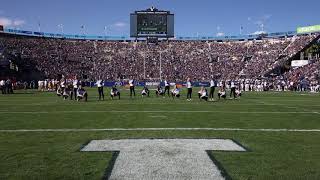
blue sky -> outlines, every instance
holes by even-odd
[[[238,35],[242,25],[244,34],[250,34],[261,30],[263,25],[266,32],[276,32],[292,30],[296,30],[296,27],[309,25],[320,24],[320,0],[299,1],[277,0],[225,0],[221,1],[207,0],[122,0],[110,1],[112,0],[56,0],[52,1],[44,0],[1,0],[0,11],[0,24],[4,24],[8,27],[37,31],[39,22],[41,25],[41,31],[48,32],[61,32],[61,28],[57,26],[62,23],[64,33],[73,34],[81,34],[81,25],[85,25],[85,34],[100,35],[104,35],[106,26],[108,35],[129,35],[129,14],[137,10],[141,10],[153,6],[163,10],[169,10],[175,14],[175,34],[182,36],[196,36],[197,34],[206,36],[225,35]]]

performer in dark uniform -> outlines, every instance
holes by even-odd
[[[113,86],[110,93],[111,99],[112,99],[117,96],[118,96],[118,97],[120,101],[120,93],[116,87],[117,86]]]
[[[97,87],[98,87],[99,99],[100,101],[101,99],[104,100],[104,93],[103,88],[104,84],[103,80],[99,77],[99,79],[96,83]]]
[[[134,79],[130,79],[129,81],[130,91],[130,97],[132,97],[132,93],[135,97],[136,96],[134,86]]]
[[[187,85],[186,83],[187,89],[187,101],[191,101],[192,95],[192,84],[190,80],[190,78],[187,79]]]
[[[80,85],[78,89],[77,90],[77,101],[81,101],[79,100],[83,99],[86,101],[87,101],[88,97],[87,91]]]
[[[233,94],[233,98],[236,99],[236,91],[235,93],[236,89],[236,85],[237,87],[236,81],[232,80],[231,79],[230,86],[231,87],[230,98],[231,98]]]
[[[212,79],[211,78],[210,85],[210,92],[209,97],[211,101],[214,101],[214,93],[216,85],[215,81]]]
[[[165,91],[164,94],[168,93],[166,94],[169,96],[170,89],[170,85],[166,79],[164,82],[165,87]]]
[[[142,97],[146,96],[149,97],[150,92],[148,88],[146,87],[148,86],[144,86],[144,87],[141,93]]]
[[[78,80],[76,76],[75,76],[74,80],[72,82],[73,88],[73,92],[71,92],[71,101],[73,97],[72,97],[74,93],[74,100],[77,100],[77,93],[79,85],[80,85]]]
[[[159,95],[164,96],[164,91],[160,84],[159,84],[156,91],[157,98]]]

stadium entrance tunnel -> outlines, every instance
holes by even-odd
[[[142,180],[155,179],[204,179],[217,180],[230,179],[230,177],[221,165],[212,155],[209,151],[238,152],[246,152],[247,150],[244,146],[230,139],[123,139],[121,140],[93,140],[81,149],[81,152],[113,152],[113,157],[106,172],[105,179],[137,179]]]

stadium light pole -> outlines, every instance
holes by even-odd
[[[162,53],[167,52],[166,50],[162,50],[164,51],[160,51],[160,80],[162,80]]]
[[[104,27],[105,41],[107,37],[107,26]]]
[[[38,23],[38,32],[41,32],[41,24],[39,20]]]
[[[58,27],[59,28],[60,28],[62,34],[64,34],[63,24],[59,24]]]

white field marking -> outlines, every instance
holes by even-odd
[[[109,179],[132,179],[147,180],[151,179],[155,180],[170,179],[175,179],[179,180],[188,179],[217,180],[221,180],[225,179],[218,168],[209,157],[206,151],[210,150],[225,151],[237,151],[242,152],[246,151],[245,149],[231,140],[227,139],[125,139],[121,140],[93,140],[80,151],[85,152],[91,152],[120,151],[114,165]]]
[[[305,106],[293,106],[289,105],[291,106],[280,104],[270,104],[260,100],[253,100],[256,102],[260,103],[264,105],[269,105],[280,106],[290,109],[294,109],[299,112],[299,111],[302,112],[299,110],[303,110],[305,112],[310,112],[310,110],[303,107],[307,107]],[[310,113],[319,114],[319,112],[315,111],[314,111]],[[309,105],[308,107],[310,107]]]
[[[318,112],[308,111],[310,112],[300,111],[252,111],[204,111],[190,111],[186,110],[176,111],[166,111],[162,110],[158,111],[133,111],[135,110],[129,111],[99,111],[91,110],[93,111],[83,110],[79,110],[77,111],[0,111],[0,114],[42,114],[61,113],[217,113],[236,114],[318,114]]]
[[[167,118],[167,116],[161,115],[153,115],[155,116],[150,116],[148,117],[155,118]]]
[[[0,132],[89,132],[110,131],[234,131],[253,132],[320,132],[320,129],[263,129],[255,129],[235,128],[110,128],[98,129],[94,128],[92,129],[4,129],[0,130]]]

